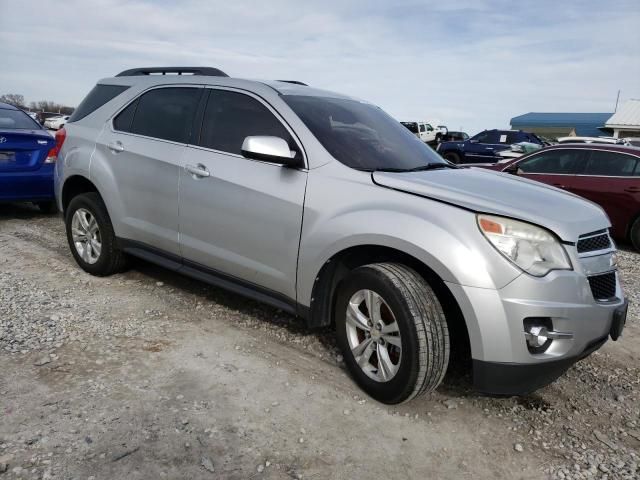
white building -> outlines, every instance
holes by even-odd
[[[606,121],[605,128],[613,131],[613,136],[617,138],[632,137],[640,137],[640,99],[629,99]]]

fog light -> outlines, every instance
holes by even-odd
[[[524,332],[528,350],[532,353],[538,354],[546,351],[551,344],[553,340],[562,339],[569,339],[573,338],[573,334],[568,332],[559,332],[552,329],[552,323],[550,318],[529,318],[524,320]]]

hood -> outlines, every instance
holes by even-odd
[[[610,227],[610,222],[601,207],[580,197],[550,186],[511,175],[484,169],[467,168],[400,173],[374,172],[372,176],[375,183],[382,186],[444,202],[480,213],[486,213],[505,216],[523,220],[548,228],[565,241],[575,242],[579,235]]]

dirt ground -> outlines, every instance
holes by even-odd
[[[311,333],[290,315],[138,261],[130,271],[108,278],[90,277],[77,267],[68,250],[62,220],[56,215],[42,215],[28,205],[0,205],[0,479],[277,479],[442,478],[446,479],[591,478],[640,478],[640,314],[640,254],[621,251],[620,264],[628,293],[634,303],[624,336],[578,364],[557,382],[526,398],[490,398],[473,393],[467,377],[448,378],[435,393],[399,407],[384,406],[363,395],[347,375],[329,330]]]

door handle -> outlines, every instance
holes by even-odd
[[[631,187],[624,189],[625,192],[632,193],[640,193],[640,187]]]
[[[111,142],[107,145],[110,150],[114,153],[119,153],[123,151],[124,151],[124,145],[119,141],[114,141],[116,142]]]
[[[194,176],[200,178],[205,178],[210,176],[210,172],[209,171],[204,165],[200,164],[196,166],[188,164],[186,165],[185,166],[185,170],[190,173]]]

